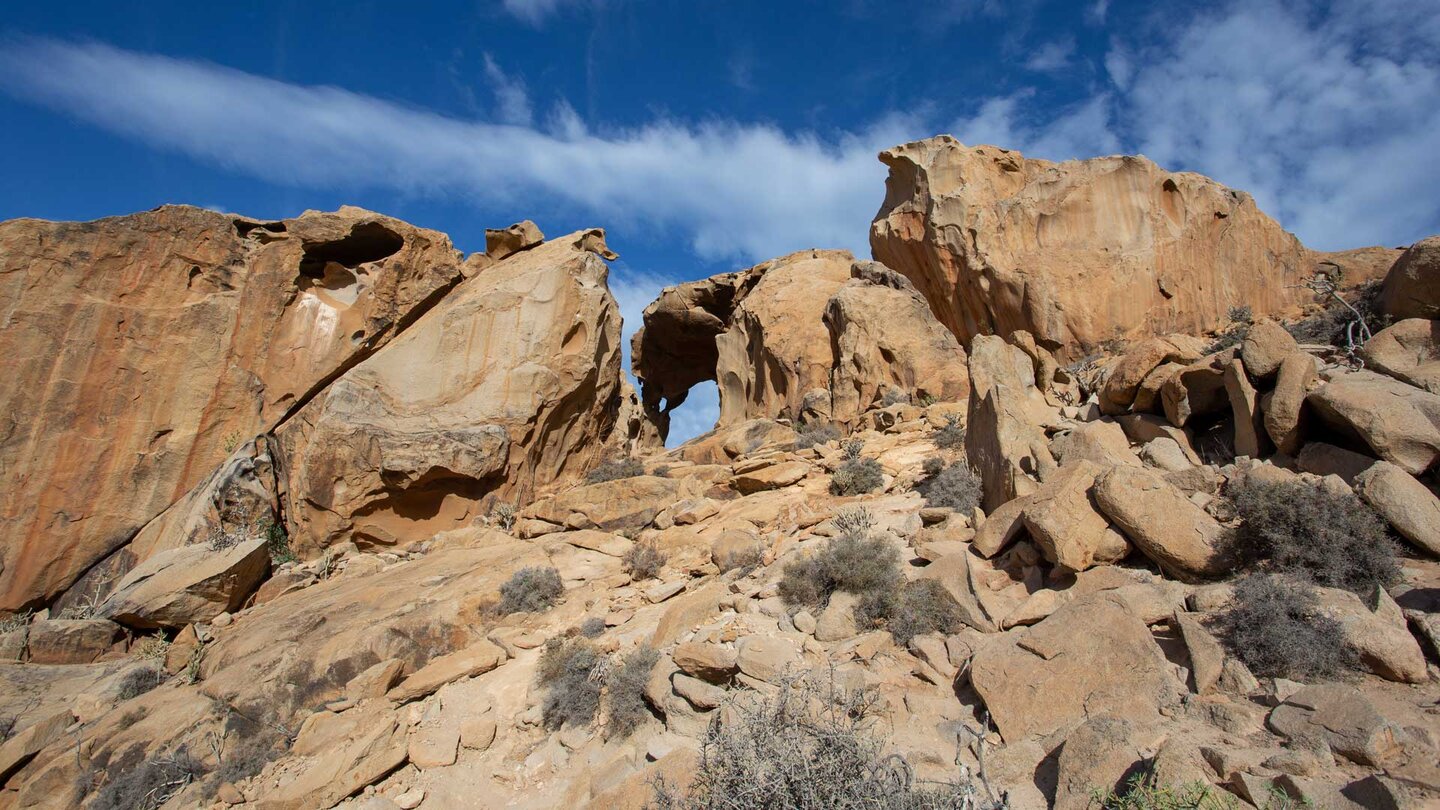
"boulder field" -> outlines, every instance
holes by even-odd
[[[89,223],[0,222],[0,347],[13,362],[0,390],[8,420],[0,436],[0,808],[644,808],[659,781],[683,790],[702,765],[706,736],[805,680],[868,696],[882,717],[879,755],[897,754],[917,782],[979,777],[1012,808],[1081,807],[1132,780],[1212,794],[1213,806],[1428,807],[1440,800],[1440,349],[1434,237],[1402,251],[1310,252],[1237,191],[1130,156],[1053,164],[941,136],[881,153],[891,175],[871,233],[874,261],[816,248],[661,291],[632,339],[634,390],[622,370],[620,311],[607,286],[609,251],[600,229],[548,239],[530,221],[487,232],[486,252],[463,257],[445,236],[353,207],[269,223],[179,206]],[[673,448],[662,446],[672,410],[709,379],[721,394],[716,429]]]

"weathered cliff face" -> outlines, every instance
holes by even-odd
[[[781,257],[745,270],[668,288],[645,311],[644,327],[633,337],[633,370],[642,383],[643,401],[651,419],[666,430],[669,410],[683,402],[690,388],[703,380],[716,379],[720,401],[719,427],[729,427],[755,418],[832,419],[849,425],[891,389],[913,395],[955,399],[968,393],[964,351],[936,320],[908,281],[874,262],[856,262],[847,251],[805,251]]]
[[[503,259],[460,286],[382,350],[344,374],[275,432],[289,491],[287,519],[304,552],[346,540],[383,546],[417,540],[463,525],[479,514],[483,497],[521,498],[565,474],[583,472],[608,450],[620,415],[620,316],[607,286],[603,232],[574,233]]]
[[[1029,331],[1043,345],[1067,357],[1080,356],[1107,339],[1207,331],[1225,325],[1228,307],[1246,305],[1257,315],[1289,313],[1310,299],[1297,285],[1326,262],[1345,267],[1347,285],[1382,276],[1397,254],[1381,248],[1333,254],[1312,252],[1258,209],[1250,196],[1193,173],[1168,172],[1141,156],[1119,156],[1053,163],[992,146],[966,147],[948,135],[887,149],[879,157],[890,169],[885,200],[871,227],[873,257],[910,278],[929,301],[937,316],[966,346],[975,335]]]
[[[189,207],[167,206],[149,212],[79,224],[18,220],[0,223],[0,350],[8,370],[0,381],[0,480],[0,611],[52,599],[210,473],[236,445],[276,423],[341,372],[372,353],[461,278],[460,255],[445,236],[352,207],[278,222],[257,222]]]

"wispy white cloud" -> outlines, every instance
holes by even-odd
[[[495,98],[496,116],[500,122],[516,126],[529,126],[533,121],[533,113],[527,89],[523,80],[506,74],[488,52],[484,57],[485,73]]]
[[[502,0],[502,7],[507,13],[528,24],[538,26],[563,7],[573,5],[581,5],[595,0]]]
[[[1027,69],[1036,72],[1053,73],[1062,71],[1071,66],[1071,60],[1075,53],[1076,43],[1074,37],[1067,36],[1043,44],[1034,50],[1023,64]]]
[[[483,204],[520,208],[551,201],[602,217],[608,226],[674,230],[702,257],[757,260],[812,246],[839,246],[863,252],[885,174],[875,152],[918,132],[914,121],[898,116],[883,118],[860,131],[824,138],[810,133],[787,133],[773,126],[720,121],[691,125],[661,119],[639,128],[593,132],[567,104],[556,107],[542,126],[463,121],[333,87],[298,86],[210,64],[121,50],[103,44],[31,40],[0,46],[0,88],[151,145],[191,155],[280,184],[350,188],[373,187],[468,196]]]

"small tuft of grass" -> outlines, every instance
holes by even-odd
[[[581,624],[579,628],[579,634],[586,638],[595,638],[603,635],[606,629],[606,624],[604,618],[596,616],[592,616],[585,619]]]
[[[117,694],[120,701],[132,699],[153,690],[165,682],[167,676],[161,669],[147,665],[130,670],[120,679]]]
[[[667,561],[667,556],[659,550],[657,545],[652,542],[637,542],[626,552],[622,559],[622,565],[631,578],[636,581],[653,578],[657,576]]]

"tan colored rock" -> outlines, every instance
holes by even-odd
[[[485,229],[486,245],[485,255],[494,263],[502,260],[515,253],[532,248],[544,241],[544,234],[532,220],[525,220],[503,229]]]
[[[377,708],[367,722],[353,721],[353,731],[335,745],[307,759],[292,771],[296,778],[261,794],[255,804],[264,810],[305,810],[309,808],[330,806],[378,781],[405,763],[408,755],[407,733],[397,724],[393,714],[381,714]]]
[[[608,532],[647,527],[661,511],[671,505],[680,491],[680,482],[675,479],[646,475],[572,487],[556,495],[537,500],[520,512],[523,517],[542,520],[552,524],[596,528]]]
[[[1436,557],[1440,557],[1440,499],[1416,479],[1395,465],[1381,461],[1374,464],[1355,478],[1354,487],[1357,494],[1391,524],[1395,531],[1419,548]]]
[[[1263,318],[1254,322],[1247,331],[1240,349],[1240,358],[1243,362],[1245,372],[1256,381],[1270,380],[1287,358],[1300,351],[1297,342],[1281,325],[1269,318]]]
[[[1246,375],[1245,367],[1238,358],[1228,363],[1224,371],[1224,385],[1231,407],[1234,426],[1235,455],[1256,458],[1265,457],[1269,448],[1268,436],[1263,429],[1263,414],[1260,407],[1258,393]]]
[[[703,680],[688,676],[682,672],[672,675],[672,686],[676,694],[684,698],[696,709],[702,711],[709,711],[719,707],[723,702],[727,694],[725,690]]]
[[[1429,320],[1414,318],[1398,322],[1376,333],[1360,350],[1360,355],[1365,361],[1366,367],[1391,376],[1435,394],[1440,394],[1440,320]]]
[[[1187,429],[1170,424],[1162,417],[1150,414],[1128,414],[1115,418],[1132,442],[1143,445],[1158,438],[1168,438],[1176,442],[1192,464],[1199,465],[1203,463],[1194,448],[1190,433]]]
[[[1131,407],[1134,413],[1163,413],[1162,391],[1165,385],[1173,377],[1185,368],[1187,364],[1175,362],[1162,364],[1144,378],[1137,390]]]
[[[969,387],[965,353],[951,333],[935,319],[928,304],[905,277],[875,262],[859,262],[852,265],[852,279],[831,296],[823,316],[836,352],[832,380],[831,417],[850,424],[889,390],[904,391],[914,397],[945,401],[960,400],[968,394]]]
[[[1157,721],[1162,707],[1172,704],[1178,695],[1170,667],[1145,624],[1121,603],[1101,595],[1073,601],[1033,627],[1009,633],[978,651],[971,664],[971,681],[1008,745],[1016,744],[1030,737],[1042,737],[1077,725],[1088,717],[1108,717],[1140,723]]]
[[[408,743],[408,758],[411,764],[420,769],[425,770],[452,765],[456,761],[460,740],[460,733],[457,727],[435,725],[423,727],[411,732]]]
[[[833,357],[823,315],[829,300],[851,277],[852,256],[846,251],[806,250],[768,261],[742,271],[668,288],[644,310],[644,326],[632,339],[632,367],[641,385],[643,403],[652,421],[668,433],[669,411],[681,403],[692,386],[706,380],[716,380],[721,409],[717,425],[724,428],[757,417],[799,415],[806,391],[829,387]]]
[[[1196,174],[1168,172],[1143,157],[1117,156],[1059,163],[1026,158],[1016,152],[989,146],[968,147],[944,135],[887,149],[879,158],[890,168],[886,198],[870,229],[873,257],[910,278],[940,319],[967,346],[976,335],[1030,331],[1041,345],[1061,348],[1063,361],[1074,359],[1116,336],[1137,337],[1174,332],[1197,334],[1223,326],[1228,306],[1243,301],[1260,316],[1291,313],[1309,298],[1295,283],[1333,255],[1313,254],[1256,207],[1251,197]],[[1344,256],[1347,283],[1359,283],[1383,275],[1394,252]]]
[[[989,511],[1016,497],[1034,491],[1039,479],[1056,467],[1037,413],[1045,404],[1035,384],[1032,362],[1023,352],[997,337],[981,335],[972,342],[970,361],[971,390],[965,443],[967,459],[982,479],[985,495],[984,506]]]
[[[1405,756],[1406,742],[1398,725],[1382,714],[1378,707],[1354,686],[1342,684],[1321,684],[1304,687],[1289,697],[1269,715],[1266,725],[1271,731],[1285,738],[1296,748],[1322,745],[1351,761],[1366,765],[1379,766],[1394,763]]]
[[[725,683],[738,671],[735,649],[714,643],[693,641],[678,644],[672,654],[675,665],[683,672],[691,676],[714,683]]]
[[[1171,575],[1184,579],[1216,575],[1226,570],[1221,551],[1223,528],[1216,520],[1153,472],[1139,468],[1119,467],[1111,470],[1099,479],[1094,489],[1094,499],[1100,510],[1144,553]]]
[[[1142,384],[1160,366],[1170,363],[1190,364],[1198,361],[1203,352],[1197,354],[1166,339],[1157,337],[1143,340],[1128,349],[1116,366],[1111,369],[1100,392],[1100,405],[1103,413],[1115,415],[1126,412],[1135,401]]]
[[[982,606],[977,593],[978,589],[973,569],[974,562],[968,553],[958,553],[945,556],[925,567],[918,578],[937,580],[959,607],[961,619],[972,628],[984,632],[996,632],[998,628],[994,619],[990,617]]]
[[[1301,471],[1323,477],[1336,476],[1349,483],[1353,483],[1357,477],[1378,462],[1373,457],[1322,442],[1315,441],[1305,444],[1297,459],[1297,466]]]
[[[831,595],[829,603],[817,618],[814,634],[817,641],[826,642],[842,641],[853,637],[859,632],[855,615],[855,610],[860,600],[856,595],[844,592],[837,592]]]
[[[731,487],[743,495],[790,486],[799,482],[811,471],[811,465],[803,461],[784,461],[780,463],[765,466],[734,476],[730,482]]]
[[[1407,622],[1400,608],[1388,594],[1381,590],[1371,597],[1375,602],[1374,609],[1350,591],[1330,588],[1316,588],[1322,610],[1338,622],[1348,644],[1358,652],[1361,661],[1372,673],[1388,680],[1410,683],[1421,683],[1427,680],[1425,656],[1416,639],[1409,631]]]
[[[1053,807],[1057,810],[1087,810],[1094,805],[1094,791],[1106,793],[1122,791],[1133,767],[1144,758],[1132,740],[1134,732],[1129,722],[1123,719],[1098,716],[1088,719],[1067,736],[1058,754],[1056,795]]]
[[[1186,455],[1179,445],[1170,437],[1161,437],[1148,442],[1141,450],[1141,458],[1149,464],[1167,472],[1186,472],[1195,466]]]
[[[345,684],[345,696],[357,701],[367,698],[377,698],[384,697],[400,678],[404,668],[404,662],[397,658],[388,658],[365,669]]]
[[[975,552],[984,557],[993,557],[1005,548],[1020,535],[1025,528],[1023,517],[1024,510],[1029,502],[1029,497],[1011,499],[1003,504],[989,515],[976,531],[972,546]]]
[[[276,423],[326,379],[385,345],[408,320],[461,278],[460,255],[443,235],[353,207],[267,224],[184,206],[165,206],[151,211],[85,223],[54,223],[24,218],[0,224],[0,293],[10,314],[0,335],[0,354],[11,360],[0,390],[0,402],[13,427],[0,454],[4,480],[0,490],[0,611],[55,598],[87,570],[121,548],[137,531],[201,481],[239,444]],[[134,561],[115,561],[119,573]]]
[[[1174,621],[1180,632],[1189,654],[1191,675],[1196,694],[1206,694],[1213,690],[1220,679],[1226,660],[1224,649],[1211,633],[1203,626],[1195,615],[1178,611],[1174,616]]]
[[[1305,401],[1324,422],[1333,429],[1362,439],[1380,458],[1395,464],[1411,474],[1426,472],[1440,457],[1440,396],[1385,376],[1363,371],[1343,375],[1310,393]]]
[[[197,622],[207,622],[222,613],[236,611],[269,571],[270,559],[264,537],[242,541],[227,549],[213,549],[207,544],[190,545],[157,554],[139,565],[119,580],[114,591],[96,609],[96,615],[133,627],[145,628],[166,627],[175,628]]]
[[[434,692],[448,683],[482,674],[496,668],[507,659],[504,650],[490,641],[482,639],[462,650],[435,658],[423,667],[406,677],[386,694],[387,699],[397,703],[403,703],[422,698]]]
[[[603,250],[603,234],[593,231],[568,235],[514,255],[467,280],[386,347],[333,382],[276,432],[285,463],[293,536],[320,547],[351,539],[385,546],[418,540],[467,523],[483,511],[478,502],[483,495],[518,499],[563,476],[582,473],[607,453],[619,416],[619,309],[606,287],[607,266],[593,250]]]
[[[1380,310],[1394,320],[1415,318],[1440,319],[1440,237],[1432,236],[1410,246],[1394,263],[1385,276],[1378,302]]]
[[[85,664],[95,662],[111,651],[121,634],[121,627],[105,619],[52,619],[32,622],[29,626],[27,642],[28,662],[32,664]]]
[[[465,748],[482,751],[487,750],[496,739],[498,727],[497,722],[493,714],[486,714],[476,718],[472,718],[462,721],[460,728],[460,741]]]
[[[9,735],[0,745],[0,780],[7,780],[38,753],[62,737],[74,719],[68,710],[42,717],[29,725]]]
[[[719,611],[721,599],[728,596],[728,590],[722,582],[714,581],[670,601],[656,626],[650,642],[651,646],[658,648],[664,647],[689,630]]]
[[[1230,405],[1225,384],[1225,370],[1233,358],[1234,350],[1227,350],[1187,366],[1168,378],[1161,390],[1161,398],[1165,416],[1175,427],[1183,427],[1194,417],[1221,412]]]
[[[1064,467],[1029,498],[1022,512],[1022,517],[1030,536],[1040,548],[1049,562],[1071,572],[1082,571],[1094,565],[1116,562],[1128,554],[1131,549],[1129,544],[1096,509],[1091,500],[1090,490],[1104,470],[1101,466],[1083,460]]]
[[[1053,455],[1063,468],[1082,460],[1105,466],[1129,465],[1138,467],[1140,462],[1130,448],[1129,440],[1118,422],[1103,419],[1085,423],[1051,441],[1050,447]]]
[[[740,672],[752,678],[769,683],[778,683],[780,677],[798,666],[800,662],[800,650],[792,640],[782,637],[752,635],[744,638],[737,645],[737,662]]]
[[[1279,367],[1274,388],[1265,401],[1263,424],[1266,433],[1279,452],[1293,457],[1299,453],[1302,445],[1303,428],[1302,419],[1305,399],[1316,378],[1315,361],[1308,355],[1299,352],[1286,356]]]

